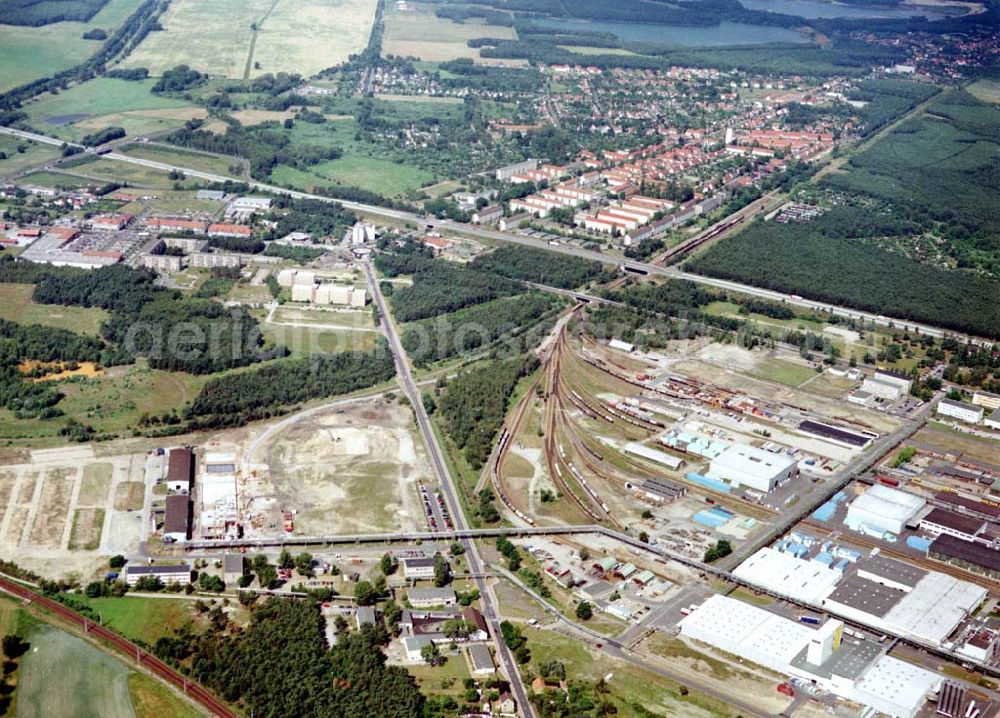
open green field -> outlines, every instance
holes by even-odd
[[[125,596],[120,598],[110,598],[88,599],[87,603],[100,615],[104,625],[130,639],[144,641],[151,645],[160,637],[171,635],[174,630],[193,620],[193,601],[180,598],[150,598],[139,596]]]
[[[375,158],[346,154],[343,158],[322,163],[304,171],[285,166],[279,166],[272,173],[273,181],[307,191],[317,186],[344,185],[363,188],[389,197],[400,196],[436,179],[431,173],[416,167]]]
[[[128,683],[136,718],[200,718],[204,715],[193,706],[189,704],[161,682],[140,673],[132,672],[128,678]]]
[[[285,326],[268,323],[263,323],[260,328],[267,342],[285,346],[296,356],[345,351],[367,351],[374,348],[379,335],[376,331],[332,330]]]
[[[481,37],[488,37],[504,39],[516,39],[514,28],[489,25],[473,18],[461,24],[436,16],[433,8],[410,3],[405,11],[398,10],[393,3],[388,3],[385,13],[385,29],[382,47],[383,53],[407,57],[416,57],[423,61],[439,62],[459,58],[480,59],[479,49],[468,47],[468,40]]]
[[[423,693],[437,695],[451,695],[457,698],[465,694],[465,689],[462,682],[471,676],[463,650],[454,655],[447,653],[447,660],[444,665],[433,667],[425,664],[407,665],[406,670],[415,678]]]
[[[282,72],[296,72],[306,76],[340,63],[366,47],[374,18],[376,0],[223,0],[209,4],[196,0],[174,0],[162,18],[163,32],[151,33],[123,64],[130,67],[148,67],[154,76],[179,64],[186,63],[210,75],[241,79],[249,63],[253,75]],[[251,24],[259,27],[255,40]],[[259,69],[253,69],[253,63],[260,63]]]
[[[7,157],[0,160],[0,176],[12,175],[34,166],[47,162],[60,156],[60,151],[58,147],[33,142],[5,135],[0,135],[0,152]]]
[[[985,462],[995,465],[1000,465],[996,449],[996,442],[989,439],[968,434],[957,430],[945,424],[935,421],[929,421],[914,437],[914,442],[920,445],[932,448],[942,453],[953,453],[960,454],[969,459]]]
[[[131,136],[179,127],[187,120],[206,116],[206,111],[178,99],[161,97],[150,92],[153,80],[137,82],[101,77],[73,87],[56,95],[47,94],[27,104],[24,109],[33,125],[41,131],[69,140],[78,140],[87,134],[107,127],[120,126]]]
[[[766,380],[795,387],[799,386],[807,380],[816,376],[816,372],[811,368],[771,357],[767,357],[758,362],[751,374]]]
[[[122,153],[134,157],[204,172],[226,175],[239,174],[233,171],[234,166],[239,169],[239,162],[233,158],[154,145],[148,144],[133,144],[121,149]],[[221,203],[214,203],[217,208]]]
[[[976,98],[983,102],[994,104],[1000,103],[1000,80],[983,78],[970,85],[968,89]]]
[[[159,414],[181,406],[195,397],[206,378],[183,374],[150,369],[142,364],[111,368],[104,374],[93,378],[65,380],[58,384],[65,397],[58,406],[67,416],[92,426],[98,431],[129,435],[142,413]],[[8,409],[0,409],[0,442],[15,443],[34,446],[64,444],[66,438],[59,436],[58,431],[65,423],[64,419],[41,420],[37,419],[18,419]]]
[[[378,192],[387,196],[400,195],[433,180],[434,176],[430,173],[415,167],[379,159],[356,156],[347,156],[312,167],[312,172],[336,183],[356,186]]]
[[[102,42],[82,39],[82,35],[90,29],[99,28],[111,34],[140,4],[140,0],[110,0],[88,23],[61,22],[39,27],[26,27],[0,24],[0,92],[45,77],[83,62],[101,48]]]
[[[706,313],[715,316],[722,316],[753,321],[755,324],[797,331],[809,331],[820,334],[826,324],[809,318],[799,317],[792,319],[776,319],[762,314],[752,313],[743,314],[739,312],[740,307],[736,303],[724,301],[714,301],[700,309]]]
[[[47,626],[39,625],[29,634],[30,650],[23,658],[19,673],[18,704],[17,715],[21,718],[134,718],[128,679],[129,669],[121,662],[69,633]]]
[[[108,313],[101,309],[70,306],[44,305],[33,302],[31,296],[35,285],[0,283],[0,318],[18,322],[22,324],[33,324],[65,329],[86,335],[97,336],[100,325],[109,317]]]
[[[62,173],[41,171],[32,173],[23,177],[23,183],[45,187],[51,187],[63,189],[77,189],[92,184],[87,179],[80,177]]]
[[[100,180],[111,180],[127,182],[130,186],[152,189],[160,189],[165,191],[174,186],[177,182],[170,179],[168,172],[152,168],[104,158],[102,157],[74,167],[66,171],[82,177],[90,177]],[[67,176],[63,176],[62,183],[73,180]],[[54,177],[62,176],[54,173]]]

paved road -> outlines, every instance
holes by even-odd
[[[548,630],[558,630],[577,640],[582,640],[611,657],[630,664],[641,669],[669,679],[679,684],[693,687],[700,692],[706,695],[738,709],[742,714],[759,718],[770,718],[773,714],[761,711],[758,707],[746,703],[732,693],[719,691],[710,684],[701,680],[695,672],[680,672],[671,670],[646,660],[640,655],[627,646],[624,642],[597,632],[585,625],[568,619],[545,599],[508,571],[498,567],[499,572],[512,583],[529,595],[556,619],[557,628]]]
[[[412,376],[406,354],[402,347],[399,336],[371,264],[366,261],[364,268],[370,292],[381,317],[381,321],[396,363],[397,375],[411,403],[435,473],[439,481],[456,529],[463,530],[468,528],[455,485],[423,404],[421,394]],[[500,664],[509,682],[521,715],[532,718],[535,714],[520,676],[520,672],[511,652],[501,638],[500,619],[491,585],[481,578],[476,578],[475,583],[479,591],[483,615],[488,624],[495,643]],[[481,575],[485,572],[477,546],[471,539],[462,539],[470,574]]]
[[[595,251],[564,244],[552,245],[543,240],[430,218],[399,210],[344,200],[338,200],[255,181],[214,174],[112,152],[102,157],[162,171],[180,171],[189,176],[215,182],[233,181],[243,182],[258,190],[297,198],[336,202],[351,210],[403,222],[428,225],[437,229],[449,229],[478,238],[514,243],[610,264],[627,266],[650,275],[684,279],[697,283],[785,303],[791,306],[858,319],[881,326],[905,328],[938,338],[951,336],[983,346],[991,346],[994,342],[984,338],[950,331],[924,324],[885,316],[802,298],[798,296],[684,272],[678,269],[622,259]],[[64,144],[77,145],[43,135],[0,126],[0,133],[57,146]]]

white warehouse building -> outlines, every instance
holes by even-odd
[[[721,479],[737,487],[746,487],[764,493],[770,492],[779,483],[793,477],[797,472],[797,461],[793,458],[747,445],[734,445],[726,449],[711,461],[709,472],[711,476]]]
[[[912,520],[925,506],[925,500],[915,495],[880,484],[874,484],[848,506],[845,524],[853,530],[879,536],[888,532],[899,535],[908,522]]]
[[[870,377],[866,378],[863,382],[861,389],[879,398],[894,401],[909,393],[912,386],[912,380],[886,372],[877,371]]]
[[[944,678],[932,672],[886,655],[878,644],[843,638],[843,622],[832,619],[815,629],[748,603],[717,594],[712,596],[680,622],[681,635],[722,650],[770,670],[811,683],[844,699],[857,702],[893,718],[915,718],[929,695],[939,690]]]

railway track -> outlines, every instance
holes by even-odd
[[[120,654],[131,659],[135,659],[137,663],[168,683],[181,690],[184,694],[216,716],[223,718],[239,718],[239,714],[233,711],[213,694],[197,683],[191,681],[156,657],[133,643],[58,602],[5,578],[0,578],[0,589],[25,601],[32,603],[49,612],[75,625],[82,627],[86,633],[94,635],[104,640]]]
[[[550,476],[564,494],[571,498],[573,502],[586,516],[598,522],[605,522],[609,512],[601,509],[599,499],[597,507],[592,506],[589,499],[582,499],[570,485],[566,477],[567,473],[579,481],[575,467],[567,460],[563,449],[558,442],[558,422],[563,410],[561,391],[561,361],[566,345],[564,329],[553,347],[549,368],[549,389],[547,400],[545,450]],[[560,464],[565,466],[565,474]],[[584,480],[580,485],[586,485]]]

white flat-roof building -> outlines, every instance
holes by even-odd
[[[726,449],[711,461],[709,474],[725,481],[736,487],[747,487],[763,493],[771,492],[778,483],[788,480],[797,473],[797,461],[793,458],[747,445],[734,445]]]
[[[984,412],[984,407],[964,403],[948,399],[942,399],[938,404],[936,408],[936,414],[955,418],[967,423],[978,424],[983,420]]]
[[[861,677],[855,684],[852,699],[894,718],[912,718],[916,716],[928,695],[939,690],[943,677],[907,662],[888,656],[881,656]]]
[[[792,661],[808,644],[815,631],[804,624],[792,621],[753,605],[717,594],[712,596],[680,622],[681,635],[703,642],[777,672],[787,674]]]
[[[427,636],[408,636],[402,639],[402,643],[407,662],[415,663],[421,663],[425,662],[422,655],[422,651],[425,646],[433,645],[432,639]]]
[[[646,446],[637,442],[630,442],[624,446],[625,453],[632,454],[665,466],[673,470],[678,470],[685,464],[684,460],[679,457]]]
[[[180,583],[189,583],[191,575],[191,568],[186,564],[158,565],[151,565],[137,564],[126,567],[125,576],[128,586],[135,586],[138,581],[145,577],[159,579],[163,584]]]
[[[430,579],[434,578],[435,572],[435,558],[403,558],[403,569],[404,577],[408,579]]]
[[[900,534],[905,526],[925,505],[925,500],[915,495],[879,484],[875,484],[869,488],[849,505],[845,524],[853,530],[878,535],[886,533]]]
[[[867,377],[863,382],[861,389],[879,398],[893,401],[898,400],[902,395],[908,394],[912,385],[912,381],[886,372],[876,371],[871,377]]]
[[[840,572],[820,562],[801,559],[770,547],[763,547],[735,569],[733,573],[739,578],[773,592],[782,594],[797,600],[818,605],[835,587],[842,577]]]
[[[415,608],[428,608],[436,606],[448,606],[455,605],[457,598],[454,590],[450,588],[446,587],[439,588],[435,587],[413,587],[408,590],[407,597],[409,604]]]
[[[608,344],[609,347],[615,349],[629,353],[633,352],[635,349],[635,345],[633,344],[616,339],[611,339]]]
[[[292,301],[301,302],[313,302],[316,298],[316,285],[312,284],[301,284],[297,283],[292,285],[291,290],[291,297]]]
[[[990,429],[1000,430],[1000,409],[995,409],[990,415],[985,417],[984,422],[984,426]]]
[[[679,623],[681,636],[703,643],[784,675],[800,678],[842,698],[860,703],[894,718],[915,718],[929,695],[940,687],[942,677],[930,671],[885,655],[877,644],[844,640],[842,621],[832,619],[815,629],[753,605],[721,595],[713,595]]]
[[[880,629],[940,645],[985,599],[988,593],[986,589],[938,572],[928,571],[909,590],[897,588],[887,583],[878,583],[859,575],[849,577],[823,601],[823,607],[839,616]]]

